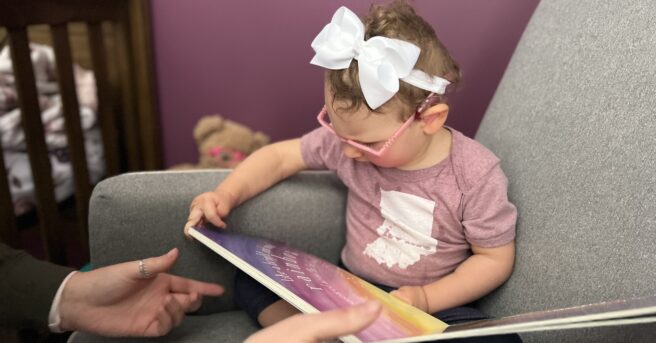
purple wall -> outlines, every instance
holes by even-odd
[[[197,149],[192,136],[193,127],[202,115],[217,113],[266,133],[274,140],[296,137],[316,126],[315,115],[322,105],[322,69],[308,63],[314,53],[309,45],[313,38],[330,19],[334,11],[343,4],[359,15],[366,14],[370,1],[344,0],[340,2],[296,0],[272,1],[250,0],[219,1],[213,0],[187,0],[183,1],[152,1],[153,28],[165,157],[165,165],[197,161]],[[539,0],[473,0],[469,1],[447,0],[438,1],[418,0],[413,3],[418,13],[434,26],[438,35],[461,66],[464,78],[459,92],[450,96],[451,111],[447,124],[470,136],[474,135],[518,41]]]

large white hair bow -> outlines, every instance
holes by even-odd
[[[363,94],[367,103],[371,108],[376,109],[390,99],[398,92],[400,79],[419,88],[443,95],[449,81],[440,77],[430,75],[414,68],[420,53],[420,48],[413,44],[402,40],[376,36],[364,41],[364,26],[360,19],[351,11],[347,8],[342,6],[335,12],[330,23],[326,25],[313,41],[311,45],[316,54],[311,61],[312,64],[333,70],[345,69],[349,67],[352,59],[358,60],[359,74],[359,79]]]

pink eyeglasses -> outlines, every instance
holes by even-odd
[[[370,146],[339,136],[332,126],[332,124],[326,120],[327,112],[326,106],[324,106],[316,118],[320,124],[338,137],[343,142],[359,150],[371,155],[379,158],[384,155],[398,138],[415,120],[419,120],[421,117],[421,113],[431,106],[439,102],[440,98],[437,94],[431,93],[418,107],[415,113],[406,120],[403,124],[383,145],[380,149],[376,150],[372,149]]]

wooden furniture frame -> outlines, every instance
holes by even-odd
[[[106,160],[106,176],[112,176],[127,171],[160,169],[162,163],[159,125],[150,29],[150,3],[146,0],[1,0],[0,5],[0,27],[5,30],[10,48],[28,152],[34,180],[38,221],[47,257],[53,262],[66,263],[64,240],[74,233],[84,249],[88,249],[88,201],[93,185],[90,184],[75,85],[69,28],[73,25],[81,25],[87,33],[90,60],[96,79],[98,102],[98,114]],[[58,82],[63,104],[67,135],[74,174],[75,198],[78,232],[70,232],[62,224],[56,201],[36,88],[33,68],[31,64],[28,31],[33,25],[48,26],[56,58]],[[17,227],[4,162],[0,155],[0,239],[19,248]]]

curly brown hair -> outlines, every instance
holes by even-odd
[[[388,4],[371,5],[368,15],[363,19],[365,30],[365,40],[375,36],[381,36],[399,39],[415,44],[422,50],[414,68],[423,71],[430,75],[440,76],[452,82],[446,91],[453,90],[460,80],[461,74],[458,65],[437,37],[434,30],[424,19],[417,15],[414,9],[406,1],[398,0]],[[336,70],[328,70],[326,74],[327,83],[331,88],[333,95],[333,100],[343,101],[349,105],[339,110],[347,110],[358,109],[363,103],[373,112],[364,99],[358,77],[358,63],[354,58],[348,69]],[[395,97],[408,107],[414,109],[428,96],[430,92],[400,81],[399,90]],[[446,101],[443,96],[440,101]]]

